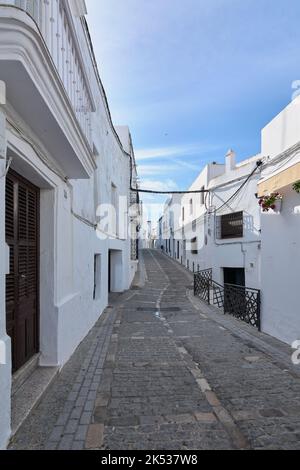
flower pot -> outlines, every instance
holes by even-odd
[[[274,209],[271,208],[267,211],[263,211],[263,209],[261,209],[262,213],[265,214],[280,214],[282,206],[282,200],[278,200],[274,203],[275,207]]]

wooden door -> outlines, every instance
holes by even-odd
[[[6,278],[6,309],[7,331],[12,340],[12,363],[14,372],[24,365],[32,356],[38,352],[38,332],[39,328],[38,315],[39,304],[38,287],[39,213],[39,190],[15,172],[9,171],[6,180],[6,242],[9,247],[10,255],[10,271]]]

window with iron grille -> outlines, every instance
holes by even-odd
[[[191,242],[191,253],[194,254],[198,254],[197,239],[197,237],[196,237],[192,239]]]
[[[243,212],[237,212],[235,213],[223,215],[221,217],[221,238],[223,239],[236,238],[242,238],[243,236]]]

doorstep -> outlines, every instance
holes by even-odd
[[[12,401],[11,422],[12,432],[11,437],[13,437],[33,409],[37,406],[45,392],[59,372],[59,367],[38,367],[39,355],[36,355],[18,371],[13,375],[12,382]]]
[[[12,396],[14,396],[23,384],[34,371],[38,366],[39,362],[40,354],[36,354],[22,367],[16,372],[13,374],[12,379]]]

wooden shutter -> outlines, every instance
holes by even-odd
[[[10,252],[10,271],[6,278],[6,304],[7,332],[12,340],[12,348],[13,368],[14,372],[19,368],[38,351],[38,257],[39,235],[38,215],[39,209],[39,190],[13,171],[9,171],[6,180],[6,221],[5,225],[6,239]]]

